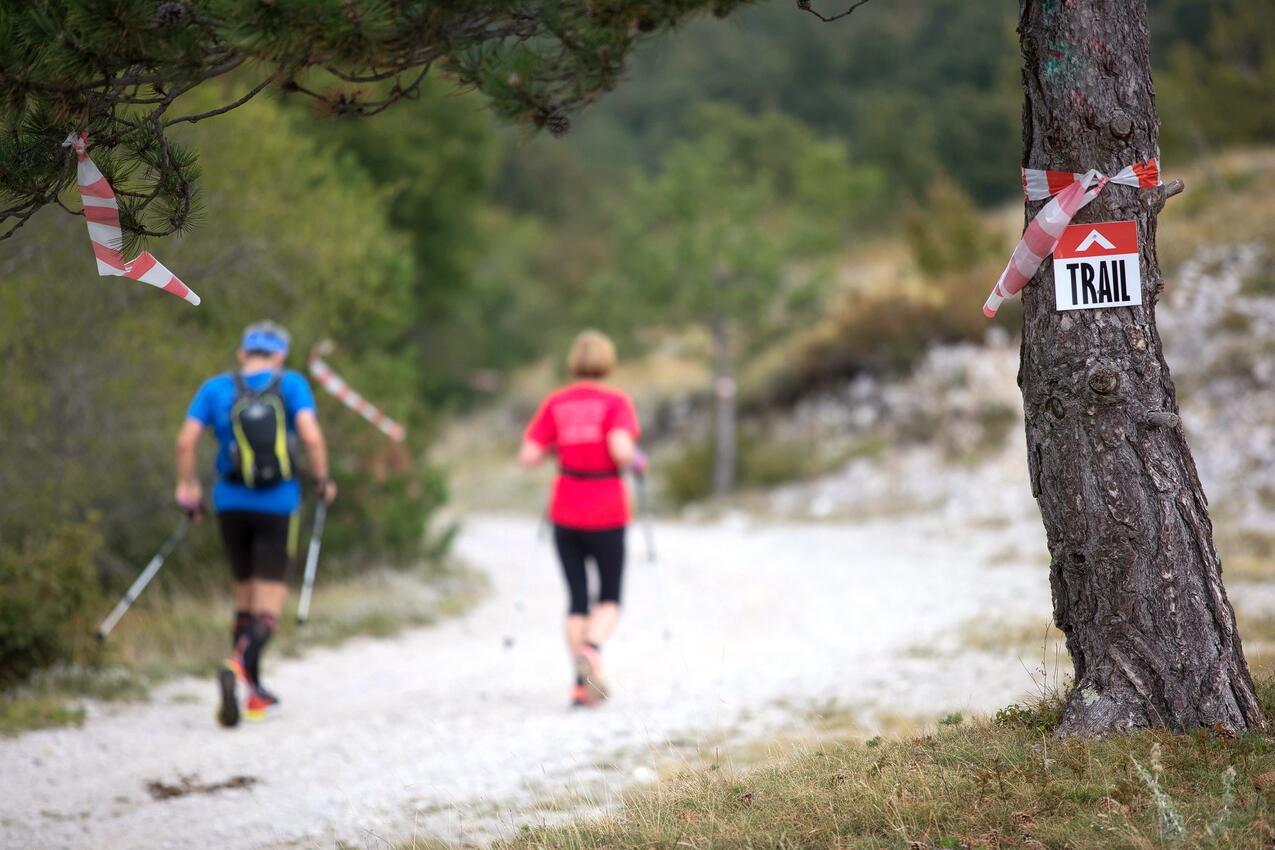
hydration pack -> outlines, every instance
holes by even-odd
[[[281,391],[282,373],[275,373],[267,385],[260,390],[251,390],[240,371],[232,373],[236,389],[236,397],[231,410],[231,421],[234,439],[229,447],[232,469],[227,479],[254,488],[265,488],[293,478],[293,458],[287,432],[285,406]]]

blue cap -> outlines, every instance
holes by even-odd
[[[260,351],[275,354],[287,354],[290,344],[290,334],[282,327],[272,322],[260,322],[249,326],[245,329],[241,346],[244,351]]]

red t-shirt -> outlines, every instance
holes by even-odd
[[[525,437],[547,449],[557,450],[559,469],[588,474],[616,473],[608,477],[583,478],[560,473],[555,480],[549,518],[556,524],[578,529],[608,529],[627,526],[630,516],[626,490],[607,446],[607,435],[614,430],[626,430],[637,440],[640,432],[636,411],[630,398],[622,391],[589,381],[581,381],[553,392],[545,399],[525,431]]]

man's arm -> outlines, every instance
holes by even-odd
[[[187,418],[180,429],[176,442],[176,466],[177,482],[175,492],[175,499],[182,508],[192,513],[197,513],[202,503],[202,487],[197,470],[197,445],[205,426],[195,418]]]
[[[337,490],[336,483],[329,478],[328,455],[325,440],[313,409],[306,409],[297,413],[295,420],[296,430],[306,453],[310,468],[314,476],[319,483],[321,497],[327,502],[332,502],[336,496]]]

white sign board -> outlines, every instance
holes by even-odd
[[[1142,300],[1137,230],[1137,223],[1132,221],[1068,225],[1054,254],[1053,263],[1057,309],[1061,311],[1140,305]]]

